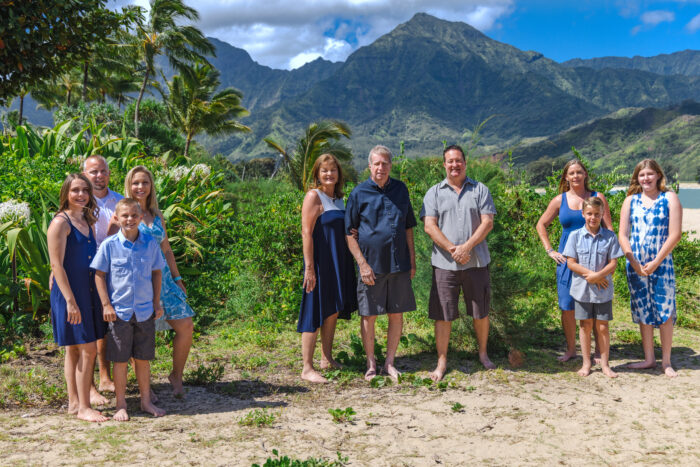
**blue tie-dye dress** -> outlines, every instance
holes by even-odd
[[[639,276],[627,260],[626,268],[631,302],[631,313],[634,322],[658,327],[666,322],[671,317],[676,322],[675,277],[672,257],[670,253],[661,263],[654,273],[648,276]],[[665,192],[661,192],[651,207],[645,208],[642,203],[641,193],[632,196],[630,211],[630,240],[633,256],[643,265],[654,259],[669,235],[669,208],[668,199]]]

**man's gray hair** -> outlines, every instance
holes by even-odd
[[[392,154],[389,148],[383,145],[377,145],[371,149],[368,156],[368,162],[371,166],[372,162],[372,155],[376,154],[377,155],[382,155],[388,157],[391,164],[392,160]]]
[[[94,159],[101,160],[107,167],[109,171],[109,165],[107,161],[103,156],[98,154],[94,154],[94,155],[89,156],[84,160],[82,162],[80,168],[81,166],[81,172],[85,171],[86,162],[90,159]]]

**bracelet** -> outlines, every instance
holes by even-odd
[[[174,277],[173,280],[174,282],[181,281],[182,279],[182,277],[180,276],[176,276],[178,277]]]
[[[555,251],[553,248],[550,248],[546,250],[546,252],[548,255],[552,252]]]

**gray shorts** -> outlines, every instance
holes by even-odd
[[[432,320],[453,321],[459,317],[459,296],[461,290],[466,307],[467,313],[475,319],[482,319],[489,316],[491,290],[489,268],[485,267],[454,271],[433,267],[432,285],[430,294],[428,315]]]
[[[582,320],[592,319],[608,321],[613,320],[613,315],[612,300],[604,303],[592,303],[575,301],[574,309],[575,313],[575,320]]]
[[[375,278],[375,283],[372,287],[363,283],[360,277],[358,277],[357,295],[358,301],[358,310],[360,316],[376,316],[388,313],[401,313],[416,310],[416,304],[410,276],[410,272],[396,272],[398,273],[381,274],[377,274]]]
[[[108,331],[106,335],[106,357],[109,361],[122,363],[127,361],[131,358],[142,360],[153,360],[155,357],[155,320],[153,315],[145,321],[141,322],[136,321],[135,315],[128,321],[124,321],[117,317],[116,321],[108,322]]]

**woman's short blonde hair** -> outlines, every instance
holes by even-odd
[[[311,179],[308,184],[308,189],[314,189],[322,187],[319,175],[321,165],[327,162],[332,162],[336,165],[338,173],[338,179],[334,189],[334,197],[339,199],[343,197],[344,177],[343,171],[339,162],[335,156],[329,153],[326,153],[319,156],[316,160],[312,168],[311,175]]]

